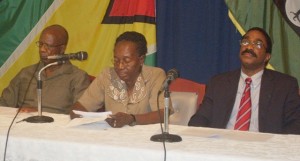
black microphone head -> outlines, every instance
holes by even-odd
[[[88,56],[87,52],[84,51],[80,51],[75,54],[76,59],[82,61],[80,60],[85,60],[89,57]]]
[[[179,71],[177,69],[173,68],[174,69],[169,70],[167,73],[168,76],[172,76],[174,80],[175,79],[179,77]]]
[[[66,63],[66,61],[64,60],[59,60],[55,62],[58,64],[56,65],[60,65]]]
[[[179,73],[177,69],[174,68],[170,70],[167,72],[167,77],[163,83],[161,89],[160,88],[159,93],[168,88],[169,84],[174,80],[179,77]]]

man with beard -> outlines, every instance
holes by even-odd
[[[74,106],[73,110],[88,111],[97,111],[101,110],[110,111],[113,113],[106,120],[109,125],[115,128],[119,128],[128,125],[132,126],[136,124],[142,125],[147,124],[159,123],[161,118],[164,116],[164,110],[160,108],[164,107],[164,101],[163,94],[159,94],[159,107],[157,105],[157,97],[163,82],[165,80],[166,76],[165,72],[160,68],[147,66],[144,63],[147,51],[147,43],[144,35],[133,31],[127,31],[122,34],[116,39],[114,48],[113,63],[114,67],[104,69],[100,74],[91,84]],[[70,115],[71,118],[80,117],[71,111]],[[158,114],[159,108],[160,110],[160,117]]]
[[[272,45],[271,39],[267,33],[261,28],[255,27],[248,30],[246,34],[242,38],[240,45],[240,52],[239,56],[241,61],[241,69],[221,74],[213,77],[207,85],[205,96],[203,101],[195,115],[190,118],[189,126],[197,126],[238,130],[287,134],[300,134],[300,97],[298,93],[299,87],[297,81],[294,77],[274,71],[265,68],[271,57]]]
[[[8,87],[4,89],[1,97],[0,98],[0,106],[15,107],[20,108],[21,112],[33,112],[37,111],[38,102],[37,101],[37,77],[40,70],[47,65],[56,61],[54,60],[47,59],[48,56],[59,55],[64,54],[68,41],[68,33],[65,28],[59,25],[52,25],[45,28],[42,32],[39,39],[36,44],[39,49],[40,59],[39,63],[23,68],[11,81]],[[68,114],[72,106],[82,94],[89,85],[90,83],[87,73],[81,70],[68,61],[64,64],[54,65],[47,68],[41,73],[41,78],[43,82],[42,93],[42,110],[46,112],[59,113]]]

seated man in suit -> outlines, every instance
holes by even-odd
[[[239,56],[241,61],[241,69],[218,75],[212,78],[207,85],[205,96],[201,106],[194,116],[192,116],[189,122],[189,126],[197,126],[240,130],[273,133],[279,133],[300,134],[300,97],[298,93],[299,87],[296,79],[288,75],[267,69],[265,67],[271,57],[272,44],[271,39],[267,33],[261,28],[255,27],[248,30],[246,34],[242,38],[240,45],[240,52]]]
[[[64,54],[68,41],[68,33],[65,28],[59,25],[52,25],[45,28],[42,32],[39,39],[36,43],[39,49],[40,59],[39,63],[23,68],[11,81],[8,87],[4,89],[0,98],[0,106],[15,107],[21,108],[21,112],[32,112],[37,111],[38,102],[37,101],[37,77],[40,70],[47,65],[56,61],[54,60],[47,59],[48,56]],[[41,73],[41,78],[43,81],[43,100],[42,105],[43,111],[48,112],[68,114],[72,106],[82,94],[89,85],[90,83],[87,73],[67,61],[65,64],[54,65],[47,68]]]

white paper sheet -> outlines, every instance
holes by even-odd
[[[88,112],[73,110],[74,113],[80,115],[84,118],[89,118],[93,117],[97,118],[104,117],[106,118],[107,116],[112,114],[112,113],[111,111],[103,112]]]
[[[106,121],[105,120],[108,116],[112,114],[112,112],[111,111],[105,112],[86,112],[73,110],[74,113],[83,116],[79,118],[75,118],[70,121],[66,126],[68,127],[72,127],[77,126],[91,124],[96,125],[105,128],[110,127]]]

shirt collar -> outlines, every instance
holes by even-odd
[[[264,70],[263,70],[259,71],[259,72],[255,74],[250,77],[252,80],[251,86],[255,87],[254,88],[258,86],[261,82],[261,80]],[[249,75],[248,77],[245,73],[244,74],[242,70],[241,72],[241,77],[244,83],[245,81],[245,79],[249,77]]]
[[[131,98],[128,98],[127,89],[126,83],[118,77],[117,73],[115,72],[114,68],[111,68],[109,74],[109,79],[110,81],[108,91],[107,91],[109,96],[116,101],[121,103],[125,105],[125,104],[130,103],[135,103],[140,102],[144,97],[145,99],[147,91],[146,88],[146,84],[144,83],[148,82],[144,79],[142,72],[143,74],[143,69],[142,67],[142,71],[139,75],[136,82],[132,93],[130,97]]]

